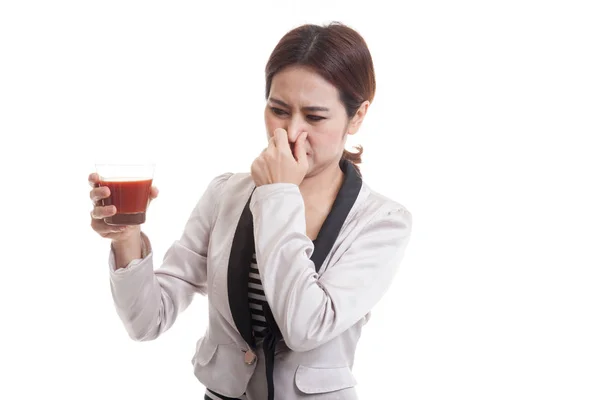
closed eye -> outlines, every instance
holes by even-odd
[[[287,114],[287,112],[279,108],[275,107],[271,107],[271,111],[276,115],[282,116]]]
[[[273,113],[274,114],[278,116],[285,116],[290,114],[286,111],[280,108],[276,107],[270,107],[270,108]],[[306,118],[307,119],[312,122],[317,122],[326,119],[326,118],[321,116],[315,115],[307,115]]]

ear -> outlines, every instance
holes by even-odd
[[[348,134],[351,135],[355,134],[359,129],[366,115],[368,109],[370,105],[370,101],[364,101],[360,106],[355,114],[352,118],[348,126]]]

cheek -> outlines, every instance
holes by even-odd
[[[270,113],[269,111],[265,111],[265,115],[264,117],[266,130],[269,135],[276,129],[279,128],[284,128],[284,127],[281,120],[275,116]]]
[[[343,136],[344,136],[340,127],[336,125],[337,126],[324,126],[319,128],[311,135],[309,135],[309,140],[313,146],[320,148],[324,150],[335,149],[343,145]]]

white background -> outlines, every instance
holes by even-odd
[[[145,228],[159,258],[180,234],[191,209],[212,177],[225,171],[244,172],[264,145],[264,64],[281,35],[302,23],[344,22],[361,32],[371,49],[377,76],[377,95],[361,131],[349,144],[364,144],[364,178],[375,189],[405,205],[414,214],[413,236],[392,288],[375,310],[358,347],[355,369],[361,399],[600,399],[600,148],[597,141],[600,134],[600,16],[592,1],[426,1],[412,2],[340,1],[168,2],[146,1],[12,1],[0,2],[0,160],[1,260],[0,399],[201,399],[203,388],[193,375],[190,362],[196,342],[206,326],[206,300],[199,296],[170,331],[154,342],[138,343],[129,340],[114,310],[108,283],[108,244],[89,228],[88,176],[97,161],[150,159],[158,163],[154,182],[162,192],[151,207]]]

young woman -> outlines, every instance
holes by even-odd
[[[362,37],[349,27],[338,23],[325,26],[305,25],[288,32],[278,43],[266,65],[266,95],[265,122],[269,146],[254,160],[249,173],[227,173],[214,178],[192,212],[181,237],[170,247],[159,268],[155,270],[150,242],[139,226],[118,227],[105,224],[102,219],[117,212],[113,206],[100,206],[98,201],[109,196],[108,187],[97,187],[99,176],[91,173],[92,228],[102,236],[111,239],[110,274],[111,288],[117,311],[132,339],[153,340],[170,328],[197,292],[208,297],[209,324],[204,336],[199,339],[193,361],[195,375],[207,389],[204,399],[292,400],[297,399],[357,399],[352,371],[357,342],[371,311],[389,287],[401,261],[411,233],[411,214],[400,204],[373,191],[362,181],[358,168],[362,154],[345,151],[346,137],[357,133],[375,94],[375,79],[371,55]],[[151,199],[159,193],[153,186]]]

